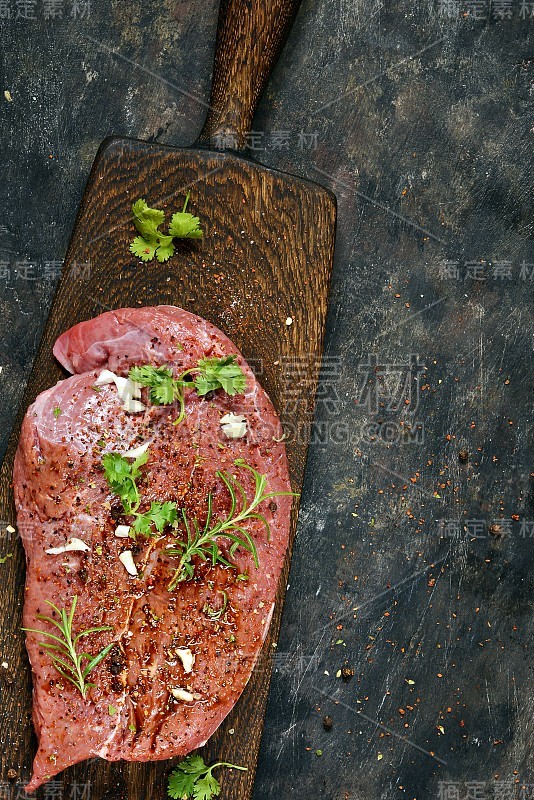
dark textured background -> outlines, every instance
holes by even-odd
[[[338,194],[339,222],[324,371],[280,642],[256,783],[255,800],[316,797],[363,800],[382,798],[534,798],[532,662],[530,658],[534,511],[532,501],[532,292],[534,285],[531,167],[534,3],[513,2],[417,3],[365,0],[305,0],[255,121],[254,153],[263,163],[324,182]],[[2,170],[0,213],[2,443],[4,448],[34,355],[87,175],[100,140],[112,132],[184,146],[194,140],[202,125],[209,88],[217,15],[216,1],[84,2],[0,2],[0,126]],[[408,364],[411,353],[425,370],[391,402],[396,365]],[[349,682],[335,676],[344,665],[355,670]],[[323,730],[323,715],[332,716],[332,731]]]

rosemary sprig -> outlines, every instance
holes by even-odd
[[[257,548],[252,537],[243,525],[252,520],[260,520],[270,537],[270,526],[264,515],[258,511],[258,507],[266,500],[278,496],[294,496],[294,492],[266,492],[267,478],[241,459],[237,459],[234,463],[239,467],[249,470],[255,478],[254,498],[249,502],[243,485],[228,472],[217,471],[215,475],[223,481],[229,493],[231,502],[229,510],[225,518],[212,522],[212,493],[208,494],[206,522],[202,530],[196,518],[192,522],[188,519],[185,509],[182,509],[182,516],[187,536],[187,540],[175,540],[175,547],[166,550],[167,555],[180,556],[180,560],[173,577],[168,586],[170,592],[180,583],[193,578],[195,570],[193,559],[196,555],[202,562],[211,561],[213,567],[218,563],[235,569],[237,567],[224,557],[220,549],[218,539],[229,539],[232,543],[229,549],[229,556],[233,558],[237,549],[242,547],[252,554],[255,566],[259,567]]]
[[[61,637],[41,629],[23,628],[24,631],[39,633],[53,641],[39,642],[40,646],[48,650],[51,656],[54,666],[61,675],[78,689],[85,700],[88,689],[96,685],[86,681],[87,677],[98,664],[103,660],[113,647],[113,641],[95,656],[84,652],[77,654],[77,644],[81,638],[97,632],[112,630],[110,626],[94,627],[81,632],[73,638],[72,626],[78,597],[74,595],[69,611],[59,608],[49,601],[44,601],[59,615],[60,621],[46,615],[38,614],[37,618],[48,622],[60,630]],[[85,667],[81,667],[84,660],[88,661]]]

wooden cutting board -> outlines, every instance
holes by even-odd
[[[293,489],[301,490],[321,356],[335,229],[335,200],[329,192],[316,184],[263,167],[240,154],[259,98],[299,4],[299,0],[270,0],[269,4],[230,0],[221,10],[210,111],[200,140],[193,149],[177,149],[130,139],[107,139],[99,149],[80,207],[55,298],[0,475],[0,557],[13,553],[0,566],[1,660],[9,665],[0,669],[0,750],[3,782],[15,770],[13,795],[29,777],[36,744],[31,723],[31,680],[20,624],[24,592],[24,556],[18,535],[5,530],[15,522],[12,493],[12,467],[22,415],[37,394],[65,376],[51,354],[55,337],[74,324],[118,307],[175,304],[204,317],[225,331],[249,360],[281,416],[285,427]],[[205,761],[223,760],[248,766],[248,772],[224,772],[222,797],[246,799],[251,795],[265,712],[272,664],[273,644],[277,638],[289,564],[289,555],[278,587],[278,600],[271,628],[255,672],[237,706],[203,750]],[[92,800],[164,798],[170,762],[140,764],[92,759],[63,772],[54,786],[55,797]],[[165,210],[167,218],[182,207],[186,191],[191,191],[190,211],[199,216],[206,236],[200,241],[182,241],[168,263],[142,263],[129,252],[129,243],[136,234],[131,219],[131,204],[142,196],[148,204]],[[233,152],[208,148],[209,144],[233,144]],[[295,502],[291,539],[295,533],[297,510]]]

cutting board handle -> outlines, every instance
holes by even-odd
[[[198,142],[216,149],[244,150],[257,104],[290,29],[301,0],[222,0],[220,9],[210,108]]]

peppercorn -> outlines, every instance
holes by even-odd
[[[341,676],[344,681],[348,681],[351,680],[355,673],[355,672],[354,668],[348,667],[343,667],[341,671]]]
[[[80,579],[83,583],[87,583],[89,579],[89,575],[87,569],[83,567],[78,571],[78,575]]]
[[[464,462],[468,461],[469,455],[469,454],[468,450],[464,448],[465,449],[460,450],[458,454],[458,457],[460,461]]]
[[[108,663],[108,668],[111,674],[116,676],[121,673],[125,666],[123,654],[118,646],[114,646],[110,652],[110,659]]]
[[[329,716],[325,716],[323,719],[323,725],[324,729],[328,731],[332,729],[333,725],[333,719]]]

